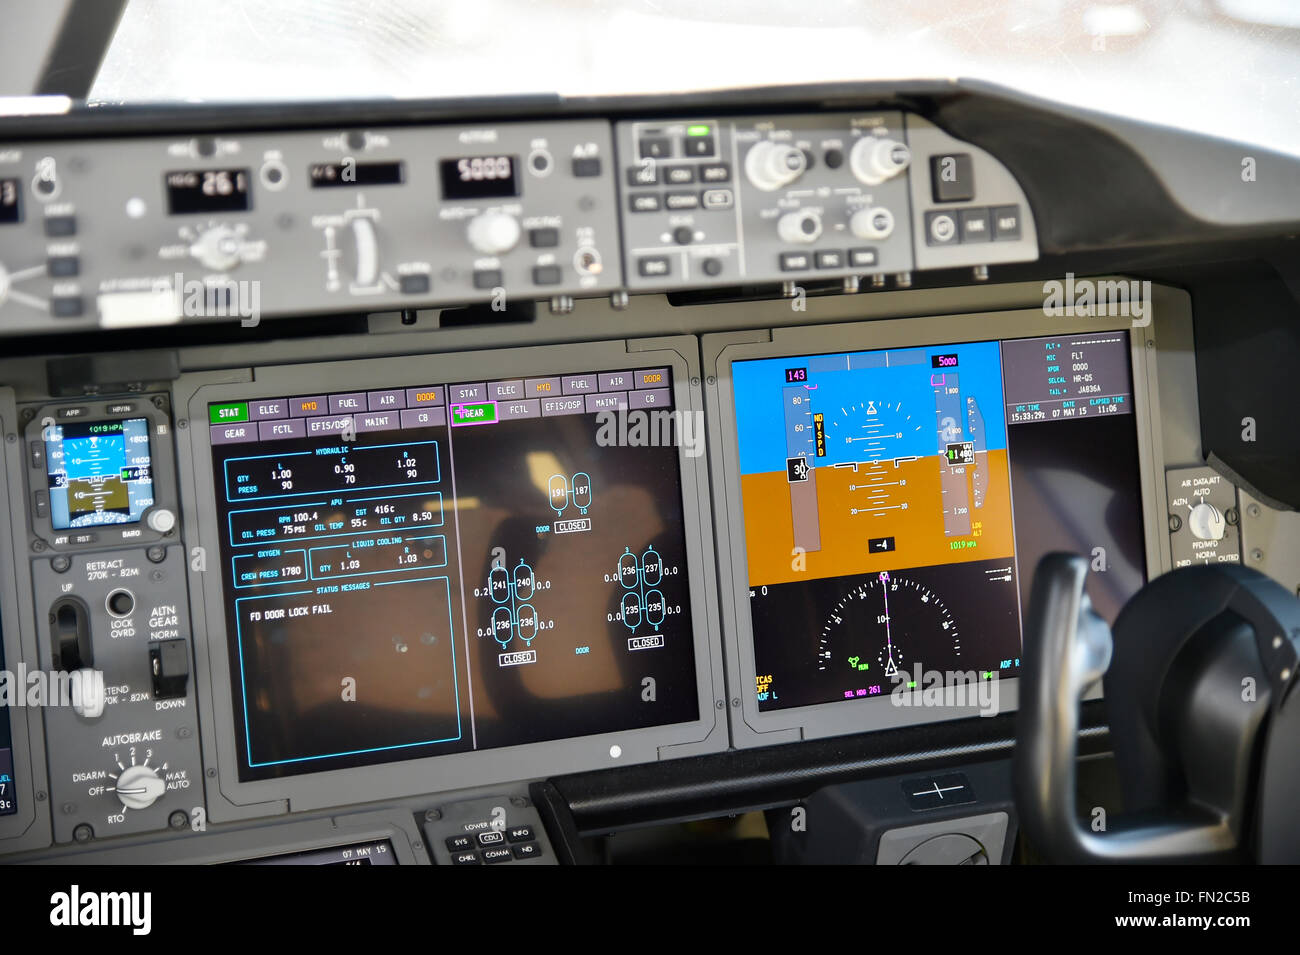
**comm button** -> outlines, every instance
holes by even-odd
[[[484,861],[488,864],[494,864],[508,862],[513,858],[511,849],[505,846],[499,846],[482,850],[481,854]]]

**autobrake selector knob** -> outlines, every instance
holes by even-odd
[[[888,208],[881,207],[859,209],[850,219],[850,229],[856,237],[869,240],[882,240],[888,237],[892,232],[895,224],[893,215]]]
[[[154,769],[146,765],[133,765],[122,771],[115,784],[115,791],[124,808],[140,810],[146,809],[165,793],[166,787],[165,781],[159,777]]]
[[[478,252],[485,255],[499,255],[509,251],[519,242],[522,230],[515,217],[506,213],[494,212],[479,214],[470,221],[467,234],[470,245]]]
[[[778,221],[778,235],[783,241],[793,243],[809,243],[814,242],[822,235],[822,224],[820,216],[815,212],[808,210],[799,210],[784,214]]]
[[[242,240],[237,231],[229,226],[216,225],[202,231],[189,249],[190,255],[203,266],[212,271],[222,272],[231,270],[241,263],[241,246]]]
[[[807,158],[801,150],[792,145],[765,140],[754,144],[746,155],[745,170],[749,181],[757,188],[764,191],[774,191],[798,179],[807,167]]]
[[[863,137],[853,147],[850,154],[850,166],[855,176],[862,182],[869,185],[877,185],[901,173],[910,165],[911,157],[909,148],[903,143],[889,138]]]

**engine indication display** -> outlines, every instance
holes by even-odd
[[[1022,592],[1039,557],[1054,549],[1106,555],[1114,565],[1106,578],[1089,582],[1094,603],[1110,615],[1143,583],[1144,572],[1127,331],[1096,334],[747,360],[732,362],[757,698],[760,711],[884,696],[938,674],[946,684],[1019,675]],[[1082,454],[1089,461],[1064,470],[1082,477],[1068,489],[1054,490],[1053,475]],[[1108,514],[1107,528],[1077,517],[1084,510]]]
[[[601,441],[600,411],[673,418],[669,370],[663,368],[210,403],[211,435],[242,779],[250,780],[691,721],[699,717],[677,449],[672,443]],[[647,684],[656,687],[653,707],[643,698]]]

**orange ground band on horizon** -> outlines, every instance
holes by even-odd
[[[749,585],[753,587],[823,577],[830,577],[1014,556],[1014,546],[1007,456],[1004,448],[979,454],[978,462],[989,477],[982,508],[971,508],[971,535],[945,537],[941,488],[941,468],[948,467],[937,455],[899,463],[861,464],[857,468],[821,466],[813,469],[821,534],[821,549],[796,555],[789,483],[785,471],[741,475]],[[882,553],[868,552],[869,539],[894,537],[895,551]],[[966,475],[968,495],[973,475],[968,467]],[[802,569],[795,569],[800,559],[806,562]]]

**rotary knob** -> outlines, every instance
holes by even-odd
[[[509,251],[517,244],[521,236],[521,228],[515,217],[506,213],[495,212],[480,214],[470,221],[467,233],[469,243],[478,252],[485,255],[499,255]]]
[[[1213,505],[1203,501],[1192,506],[1188,519],[1188,526],[1194,536],[1201,540],[1223,540],[1225,533],[1225,519],[1223,513]]]
[[[910,165],[911,155],[907,146],[899,141],[887,138],[863,137],[853,147],[850,154],[850,166],[855,176],[862,182],[869,185],[878,185],[899,174]]]
[[[130,766],[120,774],[117,780],[115,790],[120,801],[125,808],[139,810],[146,809],[165,793],[166,785],[154,769],[146,765]]]
[[[796,243],[813,243],[822,235],[822,224],[820,216],[816,213],[808,210],[800,210],[782,215],[777,224],[779,237],[785,242]]]
[[[240,249],[242,240],[239,234],[230,226],[218,225],[203,230],[189,249],[190,255],[208,270],[223,272],[232,270],[241,263]]]
[[[764,140],[755,144],[746,155],[745,168],[747,177],[756,188],[765,191],[774,191],[798,179],[807,168],[807,158],[801,150],[791,145]]]
[[[894,217],[888,208],[881,207],[859,209],[850,219],[850,229],[854,235],[860,238],[870,240],[883,240],[891,234],[894,228]]]

